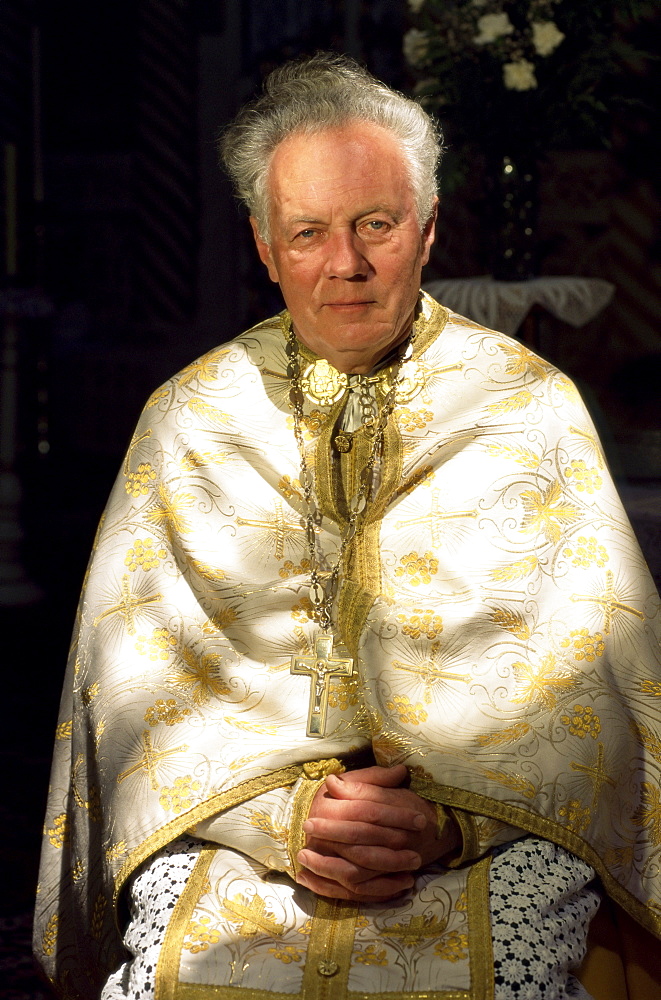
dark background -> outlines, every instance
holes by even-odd
[[[6,201],[11,171],[4,167],[0,214],[5,252],[0,265],[0,321],[5,339],[4,365],[12,367],[11,338],[16,338],[16,370],[5,379],[3,489],[0,493],[0,598],[3,759],[0,817],[9,864],[0,884],[0,981],[9,983],[8,998],[37,1000],[47,994],[32,976],[27,946],[52,738],[75,603],[98,519],[144,400],[161,382],[195,357],[282,307],[277,290],[262,273],[245,220],[216,164],[215,139],[219,129],[255,90],[263,74],[286,58],[328,47],[354,55],[388,83],[406,91],[415,83],[402,58],[402,37],[411,24],[406,0],[55,0],[0,0],[0,141],[17,149],[16,267],[6,254],[13,214]],[[605,278],[617,287],[612,305],[579,331],[547,316],[538,317],[539,340],[547,357],[579,381],[593,409],[648,559],[659,573],[660,526],[652,507],[661,494],[661,433],[658,426],[658,397],[661,384],[659,122],[650,109],[613,117],[609,150],[558,151],[541,164],[539,223],[542,274],[576,274]],[[488,271],[479,177],[468,192],[442,202],[437,245],[426,278],[468,276]],[[632,59],[623,76],[623,88],[657,107],[660,88],[649,61]],[[639,28],[649,49],[661,40],[659,13]],[[7,424],[11,387],[17,389],[15,434]],[[9,495],[18,482],[22,498]]]

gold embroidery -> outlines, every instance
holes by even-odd
[[[192,530],[188,515],[196,505],[196,498],[191,494],[180,492],[170,494],[163,484],[159,484],[157,488],[157,500],[146,516],[148,522],[154,525],[163,527],[168,533],[177,534],[188,534]]]
[[[600,474],[598,468],[588,468],[583,460],[573,460],[570,466],[564,470],[565,475],[568,479],[573,478],[575,487],[577,491],[592,494],[600,489],[603,484],[603,480]]]
[[[443,623],[440,615],[435,615],[433,611],[415,608],[412,616],[408,617],[402,613],[397,616],[397,620],[402,626],[402,634],[411,636],[414,639],[419,639],[422,635],[431,640],[438,638],[441,634],[443,630]]]
[[[57,939],[57,933],[59,920],[59,916],[55,912],[49,919],[43,934],[41,946],[44,955],[51,957],[54,953]]]
[[[66,740],[71,739],[72,733],[72,720],[69,720],[58,725],[56,731],[56,740]]]
[[[291,945],[282,945],[268,948],[268,953],[273,954],[274,958],[280,961],[284,964],[298,963],[302,961],[304,952],[301,948]]]
[[[182,948],[196,954],[208,950],[210,944],[216,944],[220,939],[220,932],[215,928],[211,927],[211,918],[208,916],[201,916],[198,921],[190,920],[183,943]]]
[[[271,837],[276,841],[280,843],[286,843],[288,838],[288,832],[287,828],[280,825],[275,825],[270,817],[267,813],[254,810],[250,814],[250,825],[255,828]]]
[[[223,720],[228,724],[245,731],[258,733],[264,735],[276,735],[278,731],[278,726],[261,724],[256,722],[251,722],[239,719],[231,715],[226,715]]]
[[[297,478],[292,480],[289,475],[285,475],[278,481],[278,489],[287,500],[294,496],[303,502],[304,496],[300,482]]]
[[[492,443],[487,446],[487,452],[494,457],[502,457],[509,458],[513,460],[527,468],[534,470],[538,468],[541,460],[539,456],[529,448],[511,446],[506,444]]]
[[[135,618],[151,606],[162,600],[162,595],[158,593],[147,596],[140,596],[138,592],[132,590],[129,575],[125,574],[122,578],[120,599],[95,618],[93,623],[95,627],[105,620],[117,616],[123,620],[128,634],[133,636],[136,630],[135,625]]]
[[[568,726],[570,733],[577,736],[582,739],[589,735],[596,740],[601,730],[601,724],[599,716],[595,714],[591,706],[583,706],[576,704],[573,708],[573,714],[560,716],[562,724]]]
[[[288,540],[298,535],[304,535],[304,529],[299,520],[294,522],[286,519],[281,502],[277,500],[273,502],[274,510],[273,514],[264,513],[264,518],[252,518],[236,517],[237,524],[241,526],[249,526],[254,528],[261,529],[260,536],[265,538],[270,543],[274,543],[275,549],[275,558],[279,560],[283,558],[285,545]]]
[[[177,642],[176,637],[170,634],[166,628],[155,628],[150,637],[143,635],[138,636],[138,640],[135,644],[135,648],[137,652],[143,655],[148,655],[150,660],[154,661],[161,660],[167,661],[176,650]]]
[[[530,373],[535,379],[546,380],[553,371],[548,364],[524,346],[504,341],[501,346],[508,358],[505,370],[507,374],[513,375]]]
[[[69,843],[69,821],[66,813],[63,813],[54,818],[54,826],[46,830],[49,842],[55,847],[59,849],[63,848],[64,844]]]
[[[648,727],[643,724],[636,724],[632,722],[631,729],[634,734],[653,757],[661,764],[661,741]]]
[[[603,545],[599,544],[594,536],[587,537],[582,535],[577,537],[577,547],[574,549],[568,547],[563,550],[563,554],[568,558],[572,558],[573,565],[586,568],[593,564],[599,567],[603,567],[609,558],[608,552]]]
[[[476,737],[477,744],[483,747],[493,747],[503,745],[520,740],[528,734],[531,730],[531,726],[527,723],[523,721],[493,733],[481,734]]]
[[[392,937],[406,947],[413,947],[425,939],[440,937],[447,927],[448,920],[435,915],[423,914],[417,914],[410,917],[406,923],[397,923],[385,926],[380,929],[380,935],[385,938]]]
[[[504,608],[495,608],[490,615],[492,621],[498,626],[512,633],[518,638],[525,640],[529,638],[531,633],[521,614]]]
[[[400,695],[395,695],[393,699],[387,702],[387,708],[398,716],[400,722],[405,724],[414,725],[418,725],[428,719],[428,713],[420,702],[413,705],[408,696]]]
[[[661,697],[661,682],[660,682],[647,679],[640,682],[640,692],[646,694],[650,694],[656,697]]]
[[[148,775],[151,787],[155,792],[158,788],[157,771],[160,762],[180,752],[188,750],[188,746],[186,745],[160,750],[154,746],[149,730],[145,730],[142,735],[142,746],[144,753],[137,762],[119,774],[117,778],[118,785],[127,778],[142,771]]]
[[[553,653],[548,653],[536,667],[526,661],[518,661],[512,664],[517,681],[517,688],[510,698],[514,704],[524,704],[528,702],[536,702],[548,709],[555,708],[558,694],[566,694],[576,687],[577,679],[562,669]]]
[[[290,560],[285,561],[282,568],[279,570],[279,574],[283,579],[287,579],[293,576],[303,575],[308,576],[310,571],[310,560],[306,558],[302,558],[300,565],[296,565]]]
[[[494,415],[501,415],[516,410],[524,408],[533,402],[534,398],[531,392],[527,390],[520,390],[520,391],[488,406],[489,412]]]
[[[87,708],[92,701],[99,693],[99,682],[95,682],[82,690],[81,697],[82,702]]]
[[[614,788],[616,787],[616,783],[614,779],[608,776],[604,768],[604,747],[603,743],[598,743],[596,762],[590,765],[581,764],[574,761],[569,762],[571,769],[577,772],[586,774],[593,782],[593,790],[592,807],[594,809],[603,785],[607,784]]]
[[[256,893],[250,898],[240,893],[230,899],[226,898],[223,900],[221,912],[231,922],[239,925],[238,929],[241,937],[252,937],[260,931],[276,937],[281,936],[284,931],[284,925],[276,921],[273,913],[268,910],[265,900]]]
[[[491,769],[483,769],[485,777],[513,790],[520,793],[526,798],[531,800],[535,798],[537,794],[537,790],[534,784],[521,776]]]
[[[106,860],[111,863],[119,858],[126,853],[127,848],[127,844],[125,840],[122,840],[106,849],[105,854]]]
[[[144,540],[136,539],[132,547],[128,549],[124,562],[130,572],[134,572],[140,567],[146,572],[151,569],[159,567],[159,560],[166,559],[167,553],[164,548],[154,549],[154,540],[151,538],[145,538]]]
[[[193,711],[189,708],[180,708],[174,698],[166,701],[161,699],[157,699],[154,705],[149,707],[146,711],[143,719],[152,727],[156,726],[160,722],[164,722],[167,727],[173,726],[183,721]]]
[[[442,543],[442,523],[447,520],[469,518],[475,518],[478,513],[474,510],[447,512],[440,506],[440,490],[433,489],[431,499],[430,513],[395,523],[397,529],[414,525],[424,525],[428,527],[431,533],[431,541],[434,548],[439,548]],[[418,559],[417,553],[411,553],[400,561]],[[432,552],[426,552],[424,559],[429,560],[432,556]],[[398,568],[396,575],[403,575]],[[430,582],[428,578],[425,582]]]
[[[150,463],[140,463],[136,472],[125,472],[126,480],[124,484],[127,494],[136,499],[149,493],[150,489],[150,485],[157,477],[156,471],[153,468]]]
[[[398,420],[406,432],[412,433],[416,430],[420,429],[424,430],[427,424],[431,422],[434,418],[433,412],[428,410],[412,410],[406,407],[395,408],[395,416]]]
[[[656,846],[661,845],[661,797],[658,787],[654,784],[647,782],[642,782],[641,805],[633,818],[636,825],[642,827],[650,827],[649,833],[652,843]]]
[[[80,881],[84,877],[85,873],[85,865],[83,861],[79,860],[71,869],[71,874],[72,880],[76,883]]]
[[[600,633],[590,634],[587,628],[572,631],[569,638],[562,640],[561,645],[564,648],[572,647],[574,658],[579,661],[584,660],[592,662],[597,658],[603,655],[605,648],[604,636]]]
[[[207,704],[212,698],[226,696],[231,693],[231,689],[222,675],[223,656],[213,653],[198,652],[186,646],[179,654],[183,663],[175,663],[168,677],[168,682],[188,692],[196,705],[201,706]]]
[[[107,904],[107,900],[101,892],[96,899],[93,909],[90,926],[90,932],[92,937],[98,940],[102,935],[104,921]]]
[[[567,826],[578,834],[584,833],[590,824],[591,818],[591,811],[589,807],[583,807],[582,803],[576,799],[570,799],[567,805],[559,808],[558,813],[560,817],[566,819]]]
[[[213,424],[227,425],[230,420],[229,415],[207,403],[199,397],[193,397],[188,401],[187,406],[199,417]]]
[[[530,575],[539,566],[539,562],[536,556],[531,555],[506,566],[497,568],[492,571],[492,580],[500,582],[510,582],[522,579],[526,576]]]
[[[613,625],[621,612],[626,612],[644,621],[646,616],[641,612],[620,600],[614,589],[614,574],[609,569],[606,573],[606,586],[601,593],[593,595],[571,595],[571,600],[575,602],[582,601],[592,603],[600,607],[603,613],[603,629],[606,634],[610,633]]]
[[[526,512],[520,529],[528,534],[543,533],[548,542],[555,543],[559,541],[562,535],[562,530],[580,517],[580,510],[572,504],[566,501],[562,501],[562,484],[555,479],[542,494],[539,490],[529,490],[521,492],[521,501]]]
[[[388,966],[386,950],[377,950],[376,944],[370,944],[365,947],[364,951],[358,951],[354,953],[354,962],[370,966],[368,965]]]
[[[442,659],[440,642],[434,642],[431,647],[429,658],[421,659],[417,662],[407,662],[396,660],[392,660],[392,666],[396,669],[408,672],[417,676],[425,686],[424,699],[425,704],[429,705],[432,701],[432,695],[431,688],[439,682],[445,681],[466,683],[470,680],[469,676],[454,673],[444,669],[435,662],[438,658]]]
[[[191,774],[175,778],[173,787],[162,787],[160,791],[159,802],[164,811],[171,811],[176,814],[183,812],[191,808],[196,797],[194,793],[200,790],[200,782],[193,779]]]
[[[417,552],[413,551],[400,558],[400,564],[395,571],[395,576],[400,577],[404,576],[407,577],[407,582],[414,586],[418,586],[422,583],[426,585],[431,582],[431,577],[437,574],[438,570],[438,560],[434,557],[433,552],[429,551],[425,552],[423,556],[419,556]]]
[[[453,963],[464,960],[468,957],[468,934],[459,933],[456,929],[445,933],[434,949],[434,954],[438,955],[442,960],[449,961]]]

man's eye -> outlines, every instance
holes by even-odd
[[[304,239],[310,239],[316,235],[316,230],[312,229],[305,229],[298,234],[298,236]]]
[[[368,220],[364,225],[365,229],[370,233],[386,233],[390,228],[388,223],[382,220]]]

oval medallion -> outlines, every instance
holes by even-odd
[[[311,402],[328,405],[338,400],[346,390],[348,383],[347,375],[339,372],[324,359],[319,359],[312,364],[308,366],[300,380],[302,390]]]

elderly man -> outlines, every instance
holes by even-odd
[[[270,74],[263,97],[241,113],[222,139],[224,161],[249,209],[259,257],[282,290],[287,309],[194,363],[150,397],[100,529],[82,598],[58,731],[35,929],[36,953],[62,997],[201,998],[555,998],[589,996],[573,974],[585,953],[586,930],[600,902],[594,876],[639,923],[659,935],[659,694],[659,650],[652,627],[659,603],[608,477],[597,438],[570,381],[515,341],[452,314],[418,290],[434,234],[439,140],[426,113],[345,58],[321,55]]]

